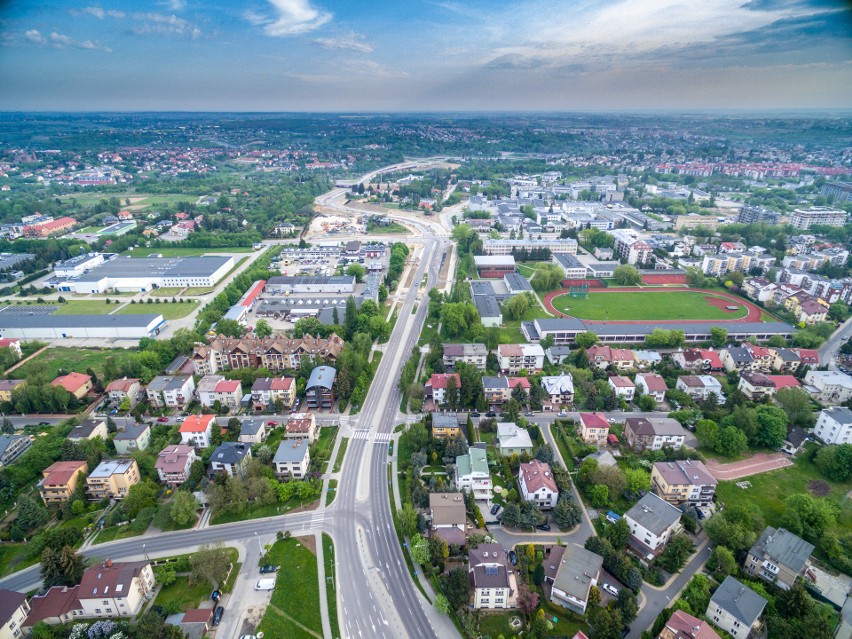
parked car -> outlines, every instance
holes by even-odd
[[[509,560],[513,566],[517,566],[517,556],[514,550],[509,550],[508,555]]]
[[[614,596],[618,596],[619,592],[619,589],[610,584],[605,582],[602,587],[608,593]]]
[[[491,509],[490,511],[492,515],[496,515],[500,508],[501,507],[497,504],[494,504]]]
[[[542,523],[535,527],[539,530],[544,531],[549,531],[551,530],[551,526],[547,523]]]
[[[215,610],[213,616],[211,624],[213,626],[218,626],[220,623],[225,609],[221,606],[217,606]]]
[[[169,421],[170,420],[166,417],[158,417],[156,421],[159,423],[165,423]]]
[[[278,570],[278,566],[270,564],[265,564],[260,567],[259,572],[262,574],[273,573]]]
[[[486,413],[486,417],[487,417],[491,418],[496,417],[496,413],[492,411],[490,411]]]
[[[273,420],[271,420],[267,422],[267,426],[269,426],[274,427],[278,425],[278,422]]]
[[[475,412],[471,413],[472,418],[473,417],[475,417],[477,418],[481,416],[479,412]]]

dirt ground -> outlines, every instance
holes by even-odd
[[[307,535],[309,536],[299,537],[296,538],[303,546],[316,556],[317,552],[316,543],[316,537],[313,535]]]

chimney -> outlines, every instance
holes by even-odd
[[[111,568],[112,566],[112,561],[111,559],[107,559],[106,562],[106,566],[107,568]]]

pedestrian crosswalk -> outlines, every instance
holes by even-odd
[[[352,439],[371,440],[376,444],[385,444],[389,443],[393,435],[394,434],[389,432],[383,433],[373,432],[367,429],[359,429],[353,431]]]

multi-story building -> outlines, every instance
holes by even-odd
[[[198,449],[204,449],[209,447],[213,428],[216,424],[215,419],[215,415],[189,415],[183,421],[179,429],[181,437],[181,442],[185,445],[193,446]]]
[[[108,561],[88,568],[83,574],[78,595],[79,605],[83,612],[82,617],[97,618],[131,617],[136,615],[153,593],[155,586],[155,578],[150,562],[146,561],[130,562],[115,562]]]
[[[536,504],[538,508],[545,510],[554,508],[558,500],[559,492],[550,465],[535,459],[528,463],[520,463],[518,479],[522,499]]]
[[[192,402],[196,387],[192,375],[175,375],[173,376],[158,376],[153,378],[146,388],[146,393],[149,403],[155,408],[181,408]]]
[[[308,408],[314,410],[333,409],[335,400],[334,393],[334,386],[336,375],[336,369],[330,366],[318,366],[313,369],[305,389],[306,404]]]
[[[586,353],[590,366],[598,368],[602,370],[612,366],[618,370],[629,370],[635,367],[635,355],[633,351],[629,349],[622,349],[614,348],[604,345],[602,346],[594,346],[587,349]]]
[[[105,441],[108,436],[108,427],[105,419],[85,419],[73,427],[67,437],[71,441],[77,442],[94,439],[98,437]]]
[[[82,477],[89,469],[86,461],[57,461],[42,471],[43,478],[38,485],[40,495],[45,505],[62,504],[71,499]]]
[[[713,502],[717,481],[710,473],[702,462],[697,460],[681,460],[669,462],[658,462],[654,463],[651,476],[652,489],[659,496],[671,504],[678,506],[685,504],[692,506],[708,506]]]
[[[208,344],[196,344],[192,355],[192,359],[196,374],[203,375],[214,374],[221,370],[244,368],[265,368],[274,372],[299,369],[302,358],[309,358],[316,362],[335,363],[344,345],[344,341],[334,333],[326,339],[314,337],[306,333],[302,338],[291,339],[280,336],[265,338],[231,338],[220,336],[214,339]]]
[[[147,449],[151,439],[151,427],[146,423],[134,423],[126,422],[124,426],[117,431],[113,438],[113,442],[117,454],[122,455],[130,455],[135,452]]]
[[[139,400],[142,390],[141,384],[139,379],[130,379],[126,377],[121,379],[112,381],[105,389],[113,405],[118,406],[122,404],[126,400],[131,408],[135,407]]]
[[[497,351],[498,361],[502,372],[513,375],[518,374],[521,370],[525,370],[531,374],[536,373],[542,370],[544,363],[544,350],[539,344],[499,344]]]
[[[852,410],[844,406],[832,406],[821,411],[817,419],[813,432],[818,438],[827,444],[834,445],[847,444],[852,443]]]
[[[473,592],[473,609],[505,609],[515,607],[515,593],[517,589],[516,579],[506,558],[506,551],[498,544],[479,544],[476,549],[470,549],[468,555],[468,570]]]
[[[10,465],[22,455],[33,443],[33,437],[30,435],[0,435],[0,469]]]
[[[722,360],[719,353],[711,349],[690,348],[677,351],[671,355],[672,360],[682,369],[698,373],[702,372],[721,371],[724,367]]]
[[[571,238],[542,239],[524,238],[517,239],[488,239],[483,241],[483,253],[487,256],[509,256],[518,251],[550,251],[550,253],[561,253],[576,254],[578,249],[578,242]]]
[[[484,371],[486,367],[486,363],[488,351],[484,344],[474,343],[470,344],[445,344],[443,350],[443,362],[445,367],[450,368],[454,368],[457,362],[463,362],[474,366],[478,369]]]
[[[297,479],[303,479],[308,473],[310,462],[310,442],[306,439],[285,439],[279,445],[273,460],[278,477],[281,478],[289,477]]]
[[[429,537],[439,537],[449,545],[465,546],[467,542],[467,517],[463,494],[458,493],[430,493],[429,498]]]
[[[677,449],[685,443],[685,432],[680,423],[671,418],[644,417],[626,418],[623,433],[629,447],[637,451],[648,450],[661,450],[664,446]]]
[[[579,413],[580,429],[580,436],[585,443],[596,444],[601,444],[605,443],[609,434],[610,425],[606,417],[603,413],[596,412],[594,413]]]
[[[573,380],[570,373],[562,373],[557,376],[543,376],[540,380],[541,386],[545,393],[546,397],[543,406],[545,410],[552,410],[564,408],[572,405],[574,398],[574,389]]]
[[[789,223],[794,227],[801,230],[807,230],[814,226],[831,226],[838,227],[842,226],[846,223],[847,213],[843,210],[825,206],[815,206],[808,209],[796,208],[790,216]]]
[[[222,407],[226,407],[232,411],[237,410],[240,406],[242,398],[242,387],[239,380],[213,379],[221,376],[206,376],[199,381],[198,392],[201,405],[205,407],[212,407],[218,402]]]
[[[660,375],[656,373],[638,373],[635,378],[635,384],[637,389],[641,389],[642,393],[646,396],[652,397],[657,404],[662,403],[665,399],[665,394],[668,389],[664,378]]]
[[[476,500],[491,500],[493,496],[493,487],[489,470],[486,452],[484,449],[474,447],[469,449],[468,454],[456,457],[454,476],[455,485],[458,490],[471,492]]]
[[[545,581],[551,584],[551,601],[578,614],[584,614],[589,603],[589,596],[592,586],[596,586],[601,574],[603,563],[602,557],[578,545],[570,544],[564,546],[553,546],[544,561]]]
[[[516,387],[520,387],[528,398],[530,391],[530,383],[527,377],[483,376],[482,380],[483,386],[483,390],[486,402],[490,406],[497,406],[510,400],[512,396],[512,392]]]
[[[699,619],[681,610],[676,610],[665,624],[656,639],[721,639],[707,621]]]
[[[161,482],[171,487],[180,486],[189,479],[192,465],[199,458],[196,453],[194,447],[186,445],[175,445],[171,444],[159,452],[155,467]]]
[[[760,618],[767,603],[766,599],[762,597],[733,577],[727,576],[711,597],[705,616],[713,625],[728,633],[735,639],[745,639],[760,628]]]
[[[674,506],[653,493],[647,493],[625,513],[624,517],[629,527],[630,531],[628,543],[630,548],[642,561],[650,561],[660,553],[671,538],[681,530],[680,518],[682,514],[680,510]]]
[[[457,373],[433,373],[424,386],[424,394],[426,398],[431,398],[436,405],[440,406],[447,402],[446,393],[450,378],[454,381],[456,390],[460,389],[460,375]],[[459,394],[456,394],[457,399]]]
[[[458,437],[461,431],[457,412],[436,412],[432,414],[432,437],[442,440],[453,437]]]
[[[741,209],[737,219],[738,223],[745,224],[749,224],[762,222],[772,226],[778,223],[779,213],[771,209],[761,206],[746,205]]]
[[[115,460],[104,460],[90,473],[86,480],[88,496],[91,501],[99,501],[105,499],[124,499],[131,487],[140,481],[140,475],[137,463],[134,459],[119,459]]]
[[[628,377],[622,376],[612,376],[608,378],[608,385],[613,391],[617,397],[625,400],[626,401],[632,401],[635,393],[635,385]]]
[[[614,245],[614,252],[617,257],[624,260],[629,264],[644,264],[649,263],[653,255],[653,246],[649,243],[643,240],[633,231],[621,229],[617,229],[611,232],[615,240]]]
[[[783,528],[778,529],[767,527],[749,551],[744,564],[744,569],[749,575],[756,576],[784,590],[791,588],[794,584],[797,578],[802,577],[810,566],[810,557],[816,547]]]
[[[264,410],[273,405],[280,403],[283,408],[288,409],[292,407],[296,398],[296,388],[295,379],[290,377],[268,377],[264,378],[258,378],[254,383],[251,390],[253,406],[255,410]]]
[[[209,459],[209,475],[212,476],[223,473],[232,476],[243,473],[246,465],[251,459],[251,449],[249,445],[239,442],[223,442],[214,450]]]
[[[741,374],[737,388],[751,401],[759,402],[765,399],[774,396],[776,388],[770,377],[761,373],[749,371],[746,371]]]
[[[308,439],[311,444],[317,440],[319,434],[314,413],[293,413],[288,416],[285,427],[284,439]]]
[[[822,371],[810,370],[805,376],[805,383],[816,390],[816,398],[823,403],[835,405],[844,403],[852,398],[852,377],[838,371]]]
[[[26,594],[6,589],[0,589],[0,639],[16,639],[23,635],[22,627],[30,611],[30,607],[28,603]]]
[[[240,433],[238,437],[239,442],[251,444],[258,444],[264,442],[267,436],[267,427],[274,428],[277,422],[269,422],[265,419],[258,417],[247,417],[242,419],[240,427]]]

